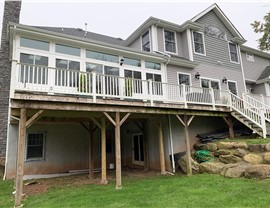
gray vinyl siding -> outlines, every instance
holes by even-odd
[[[261,94],[266,95],[266,92],[264,83],[260,84],[258,84],[254,85],[252,89],[253,89],[252,92],[254,94]]]
[[[138,50],[142,50],[141,45],[141,37],[139,36],[138,38],[131,43],[128,47],[133,48]]]
[[[201,87],[200,84],[200,80],[194,78],[194,76],[198,71],[200,73],[201,77],[202,78],[216,79],[220,81],[220,84],[221,90],[228,90],[227,86],[228,85],[221,82],[222,78],[225,77],[229,80],[238,82],[237,83],[238,91],[238,95],[245,91],[244,82],[243,80],[241,71],[233,70],[219,66],[212,65],[206,64],[201,64],[194,69],[193,70],[181,67],[171,65],[167,65],[167,79],[168,83],[174,84],[178,84],[178,80],[177,73],[180,72],[187,73],[191,74],[191,85],[195,87]]]
[[[184,58],[188,59],[190,58],[189,55],[188,40],[187,33],[186,31],[181,34],[182,42],[181,41],[182,45],[182,53]]]
[[[196,22],[201,24],[205,26],[214,26],[218,28],[222,31],[226,33],[228,41],[229,39],[230,41],[233,36],[232,34],[222,22],[216,14],[212,11],[209,12],[205,15],[198,19]]]
[[[201,63],[205,63],[209,64],[218,65],[218,61],[222,63],[222,66],[226,66],[228,68],[237,70],[241,71],[240,58],[239,54],[238,53],[239,63],[232,63],[230,60],[230,56],[228,44],[228,41],[227,41],[216,38],[206,34],[204,34],[205,47],[206,55],[194,54],[194,61]],[[209,13],[197,20],[197,22],[205,26],[207,26],[211,25],[216,27],[220,29],[227,34],[227,38],[229,41],[232,37],[232,35],[229,31],[225,26],[215,14],[215,13],[211,11]],[[192,41],[193,53],[194,51],[194,46],[193,39],[192,37]],[[204,29],[202,27],[201,31],[202,33]]]
[[[241,53],[243,66],[244,68],[245,78],[251,80],[257,80],[258,78],[267,66],[269,66],[270,62],[270,60],[265,58],[260,57],[255,55],[253,55],[254,57],[254,62],[247,61],[246,54],[246,52],[242,51]]]
[[[164,52],[164,48],[163,33],[163,28],[159,27],[157,27],[157,38],[158,46],[158,50]]]

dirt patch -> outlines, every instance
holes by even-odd
[[[24,184],[23,193],[27,196],[35,195],[46,192],[50,189],[53,188],[66,187],[70,186],[74,187],[89,184],[103,185],[100,182],[101,178],[100,173],[95,173],[94,175],[94,179],[90,180],[88,176],[88,174],[84,174],[62,177],[45,179],[41,179],[31,180],[24,181]],[[159,174],[159,172],[155,171],[147,171],[136,169],[126,169],[122,171],[122,176],[126,178],[143,178],[160,175]],[[108,173],[107,180],[111,182],[115,180],[115,171],[109,171],[108,170],[107,175]],[[31,182],[33,182],[33,183],[29,185],[24,185]]]

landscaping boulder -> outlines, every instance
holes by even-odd
[[[199,142],[196,142],[193,146],[195,150],[201,150],[205,148],[203,147],[207,144],[203,144]]]
[[[263,144],[250,144],[249,143],[248,148],[251,152],[259,153],[264,152],[265,148],[265,145]]]
[[[219,142],[217,145],[218,149],[233,149],[234,147],[234,143],[236,142]]]
[[[234,149],[235,148],[247,149],[248,147],[248,145],[244,142],[234,142],[233,147],[234,145]]]
[[[213,155],[217,157],[221,155],[230,155],[231,153],[231,151],[226,149],[218,149],[220,150],[216,150],[213,154],[215,154]]]
[[[178,163],[180,167],[184,173],[187,173],[187,155],[185,155],[179,159],[178,162]],[[199,162],[198,164],[195,160],[194,161],[192,157],[191,159],[192,170],[194,173],[198,173],[199,169]]]
[[[244,174],[246,178],[253,178],[264,179],[269,177],[270,175],[270,165],[262,164],[258,165],[254,165],[248,166],[245,170],[245,174]]]
[[[206,150],[213,152],[217,150],[217,144],[213,143],[209,143],[205,145],[204,148]]]
[[[248,154],[248,151],[244,149],[238,148],[233,152],[233,155],[237,156],[242,158],[243,157]]]
[[[204,163],[200,163],[199,166],[199,172],[202,173],[218,174],[219,174],[221,170],[224,166],[224,164],[219,162],[202,162]]]
[[[265,145],[265,151],[270,151],[270,143],[266,144]]]
[[[270,164],[270,152],[267,152],[263,154],[263,163]]]
[[[249,164],[244,162],[240,162],[238,163],[230,164],[226,164],[221,171],[220,174],[223,176],[231,178],[239,178],[244,176],[245,170],[248,166]]]
[[[226,164],[232,163],[236,163],[242,161],[242,159],[234,155],[220,155],[219,158],[220,161]]]
[[[250,154],[252,153],[245,155],[243,158],[244,161],[250,164],[255,165],[259,164],[263,162],[263,158],[259,155],[255,154]]]

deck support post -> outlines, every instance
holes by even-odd
[[[191,159],[190,142],[189,130],[188,128],[192,121],[194,117],[195,116],[191,116],[190,118],[185,114],[183,119],[178,115],[176,115],[177,118],[184,127],[185,135],[186,150],[187,160],[187,175],[192,175],[192,168]]]
[[[121,143],[120,132],[120,128],[122,125],[130,115],[130,113],[127,113],[121,120],[120,116],[120,112],[116,112],[115,115],[115,119],[112,118],[107,112],[103,112],[104,114],[108,119],[115,127],[115,154],[116,172],[116,189],[120,189],[122,188],[121,171]]]
[[[101,176],[101,182],[102,184],[106,184],[108,183],[107,179],[106,164],[107,166],[106,161],[106,122],[105,117],[102,117],[101,120],[101,156],[102,162],[101,167],[102,165]]]
[[[230,138],[235,138],[233,126],[233,122],[232,117],[222,117],[229,129],[229,134]]]
[[[159,142],[160,158],[161,174],[164,175],[166,174],[165,165],[164,147],[163,138],[162,123],[162,121],[160,117],[159,119],[158,127],[159,137]]]
[[[23,185],[24,165],[24,161],[25,149],[26,129],[26,123],[27,117],[26,112],[26,108],[21,108],[20,113],[19,129],[19,133],[17,149],[17,162],[15,186],[16,190],[15,197],[15,207],[17,207],[21,206],[22,195],[23,191]]]
[[[91,122],[89,122],[89,132],[88,130],[89,134],[89,179],[93,179],[93,162],[94,164],[93,155],[93,123]]]

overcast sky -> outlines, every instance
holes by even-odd
[[[87,23],[88,32],[89,31],[115,37],[126,38],[149,17],[152,16],[175,23],[180,24],[193,17],[211,5],[216,2],[231,21],[248,42],[245,45],[257,48],[257,44],[256,40],[261,36],[254,33],[250,24],[255,20],[262,20],[264,15],[270,10],[270,1],[220,1],[187,1],[173,0],[163,1],[159,0],[133,1],[109,1],[101,0],[97,1],[85,0],[54,0],[22,0],[22,6],[20,19],[20,23],[30,25],[64,27],[85,28],[85,23]],[[4,0],[0,0],[0,22],[2,27],[2,21],[4,5]]]

